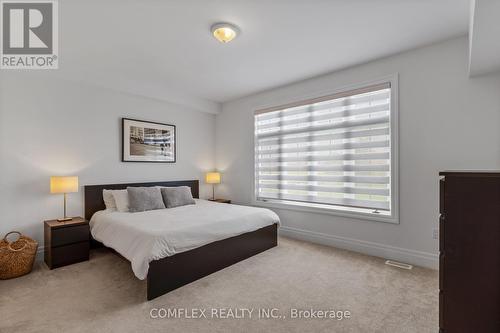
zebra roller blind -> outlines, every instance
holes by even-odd
[[[375,213],[391,213],[391,87],[389,82],[285,106],[255,112],[255,154],[256,194],[257,200],[326,205],[331,208],[342,206],[344,210],[351,207],[369,209]]]

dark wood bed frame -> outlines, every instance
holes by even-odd
[[[257,254],[273,247],[277,246],[277,225],[275,224],[257,230],[211,243],[198,248],[161,259],[151,261],[147,277],[147,299],[151,300],[168,292]],[[189,180],[187,181],[175,181],[121,184],[93,185],[84,186],[85,208],[85,217],[88,221],[96,211],[105,209],[102,193],[102,189],[125,189],[130,186],[167,186],[171,187],[180,186],[190,186],[193,198],[199,198],[199,180]],[[98,242],[93,240],[94,244]]]

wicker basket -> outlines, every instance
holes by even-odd
[[[36,241],[28,237],[22,235],[21,232],[13,231],[6,234],[2,240],[0,240],[0,279],[8,279],[18,277],[29,273],[32,269],[38,245]],[[18,240],[11,242],[6,238],[12,234],[18,234]]]

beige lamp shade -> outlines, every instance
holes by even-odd
[[[207,184],[219,184],[221,181],[221,174],[218,172],[208,172],[210,173],[206,173],[205,180]]]
[[[77,176],[52,176],[50,179],[50,193],[54,194],[61,193],[67,193],[78,192],[79,185]]]

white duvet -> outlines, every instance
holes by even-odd
[[[127,213],[105,210],[94,213],[90,223],[92,236],[106,246],[112,248],[130,261],[135,275],[141,280],[146,278],[150,262],[159,259],[202,246],[212,242],[250,232],[275,223],[279,223],[279,217],[273,212],[267,209],[212,202],[205,200],[196,199],[196,204],[167,209],[155,210],[136,213]]]

